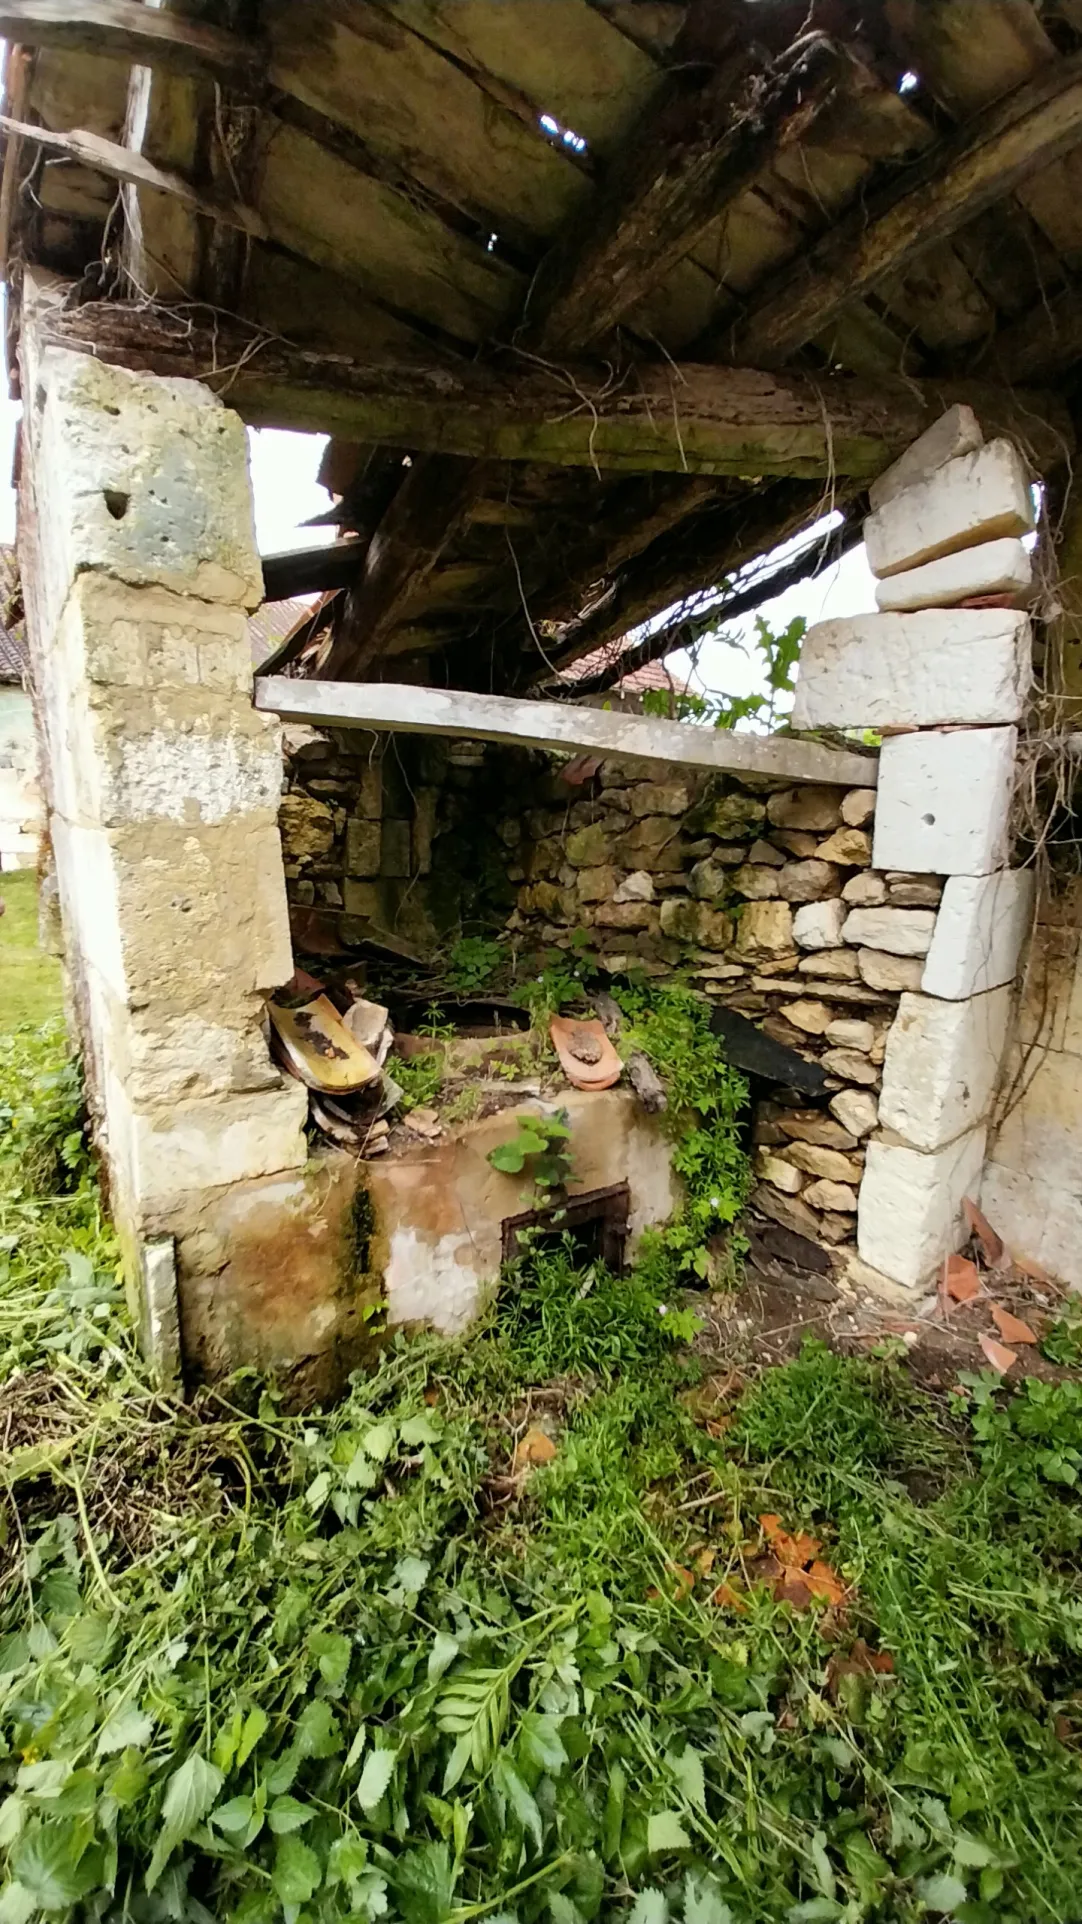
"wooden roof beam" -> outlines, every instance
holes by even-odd
[[[220,202],[202,194],[177,172],[159,167],[139,152],[84,129],[74,129],[69,132],[54,131],[0,114],[0,128],[24,142],[34,141],[51,152],[63,154],[118,181],[164,193],[183,202],[194,212],[235,228],[258,239],[267,239],[266,224],[255,209],[238,203]]]
[[[127,59],[134,64],[165,68],[176,72],[236,81],[251,81],[259,77],[265,57],[261,49],[227,31],[142,4],[142,0],[0,0],[0,36],[22,46],[55,48]]]
[[[730,356],[739,363],[776,368],[832,324],[848,303],[872,291],[883,278],[902,271],[928,248],[951,238],[972,219],[1015,191],[1031,175],[1075,149],[1082,138],[1082,57],[1082,53],[1050,64],[1029,81],[923,153],[891,187],[858,208],[804,254],[773,276],[729,335]]]

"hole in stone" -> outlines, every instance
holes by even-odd
[[[922,819],[925,825],[932,826],[935,824],[936,818],[934,815],[929,813],[924,815]]]
[[[122,520],[125,516],[130,505],[130,496],[127,492],[108,488],[103,490],[103,495],[108,511],[114,520]]]

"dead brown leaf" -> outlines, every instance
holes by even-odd
[[[711,1601],[717,1606],[731,1609],[742,1614],[746,1611],[746,1602],[733,1585],[726,1581],[717,1586],[711,1597]]]
[[[894,1671],[894,1659],[888,1651],[872,1651],[863,1638],[857,1638],[848,1653],[835,1652],[828,1661],[826,1677],[828,1694],[833,1701],[837,1701],[840,1686],[846,1677],[857,1676],[891,1675]]]

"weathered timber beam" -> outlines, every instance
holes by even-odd
[[[799,782],[826,782],[854,786],[876,785],[878,758],[791,738],[747,735],[576,706],[390,683],[318,681],[255,677],[254,706],[288,721],[470,739],[520,747],[632,757],[665,765],[725,772],[753,772]]]
[[[322,546],[283,552],[262,557],[265,593],[264,598],[267,602],[284,601],[305,594],[335,590],[351,586],[359,575],[368,546],[367,538],[338,540]]]
[[[957,384],[869,381],[845,375],[802,375],[718,366],[635,365],[615,380],[610,369],[574,365],[551,370],[531,364],[423,366],[321,356],[234,331],[179,324],[158,310],[100,302],[48,317],[48,343],[89,348],[104,359],[162,374],[195,376],[206,381],[250,422],[330,433],[435,454],[637,473],[656,471],[744,476],[873,478],[954,399],[970,399],[983,421],[1008,424],[1023,435],[1039,464],[1052,445],[1059,456],[1072,444],[1069,418],[1053,398]]]
[[[1073,150],[1082,140],[1082,53],[1049,63],[1032,79],[923,153],[894,184],[853,211],[804,255],[781,268],[729,334],[732,359],[757,366],[778,366],[830,325],[849,302],[871,291],[887,275],[899,272],[929,247],[948,239],[971,220],[1009,194],[1034,173]]]
[[[0,36],[27,47],[47,47],[126,58],[139,65],[167,67],[173,71],[238,80],[258,78],[265,58],[260,48],[216,27],[144,5],[141,0],[0,0]]]
[[[160,168],[140,153],[84,129],[56,132],[0,114],[0,128],[21,140],[36,142],[50,151],[63,154],[114,179],[132,185],[151,188],[181,201],[197,213],[231,226],[260,239],[268,238],[266,224],[255,209],[236,203],[219,202],[206,198],[178,173]]]

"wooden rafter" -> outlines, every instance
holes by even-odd
[[[258,77],[264,56],[260,48],[234,35],[182,16],[146,6],[139,0],[8,0],[0,5],[0,36],[25,46],[55,48],[124,58],[138,64],[165,68],[175,72],[248,80]]]
[[[1076,147],[1082,137],[1082,55],[1075,55],[1044,67],[1035,77],[921,155],[891,187],[840,222],[801,258],[788,264],[768,284],[730,334],[731,358],[750,365],[777,367],[830,326],[847,304],[872,290],[884,277],[900,272],[932,246],[945,241],[975,217],[1016,190],[1029,177]]]
[[[179,174],[159,167],[138,152],[84,129],[56,132],[0,114],[0,129],[22,141],[35,142],[50,151],[66,155],[121,182],[152,189],[179,200],[195,212],[238,229],[257,238],[266,238],[266,225],[256,210],[240,203],[218,202],[205,196]]]

